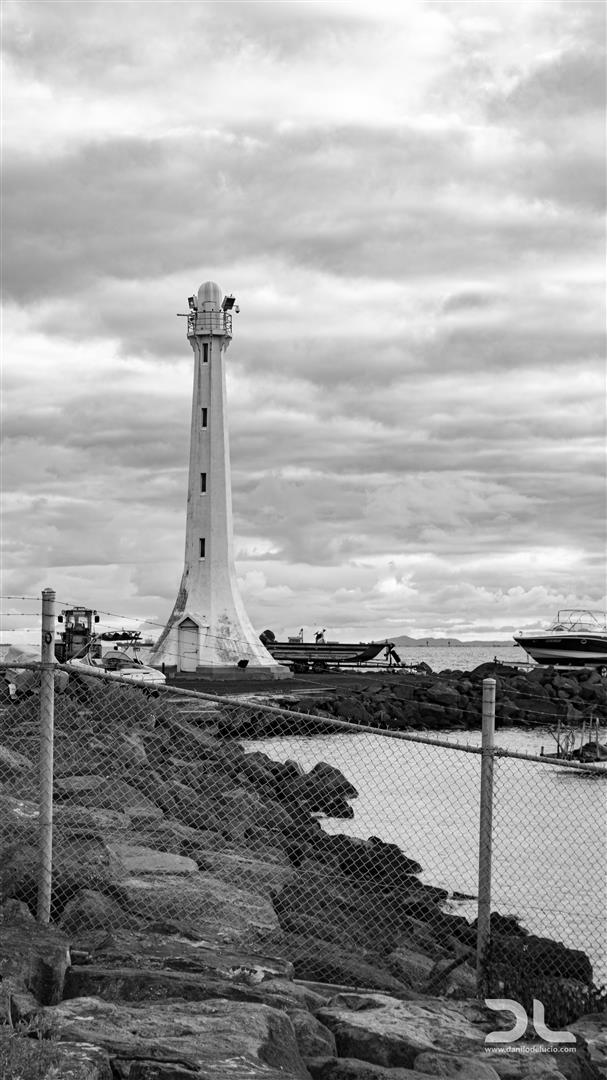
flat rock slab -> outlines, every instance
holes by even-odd
[[[444,999],[399,1000],[382,994],[365,995],[361,994],[340,994],[318,1013],[318,1019],[334,1033],[339,1056],[356,1058],[391,1068],[399,1067],[414,1068],[416,1057],[427,1052],[468,1056],[484,1053],[485,1025],[483,1011],[473,1003],[461,1002],[448,1002]]]
[[[107,833],[113,835],[117,832],[131,829],[131,820],[128,814],[115,810],[83,806],[60,802],[55,804],[53,808],[53,824],[55,830],[61,830],[69,833],[72,830],[87,830],[91,832],[97,832],[101,836]]]
[[[228,882],[236,882],[240,887],[253,889],[270,894],[280,892],[295,876],[295,871],[285,856],[281,861],[275,860],[254,858],[246,853],[229,853],[202,849],[197,853],[202,859],[206,869],[212,872],[214,876]]]
[[[291,1022],[284,1013],[260,1004],[246,1004],[217,999],[197,1004],[195,1011],[184,1002],[109,1003],[93,998],[78,998],[43,1010],[42,1018],[61,1040],[91,1044],[100,1047],[109,1054],[116,1073],[125,1077],[140,1076],[164,1077],[180,1075],[218,1080],[302,1080],[311,1080],[300,1056]],[[154,1064],[155,1071],[144,1069],[144,1063]]]
[[[28,835],[36,836],[39,814],[39,805],[31,799],[22,798],[3,790],[0,793],[0,835],[6,834],[14,844],[16,838],[21,839],[24,832]],[[15,836],[16,830],[19,835]]]
[[[110,870],[118,876],[124,874],[128,876],[142,874],[187,874],[197,872],[199,867],[196,861],[190,858],[153,849],[144,846],[122,843],[108,845],[110,865]]]
[[[162,811],[157,805],[138,790],[121,779],[103,777],[96,775],[85,774],[57,778],[54,787],[54,799],[79,804],[86,807],[113,810],[119,807],[121,812],[144,811],[150,816],[160,818],[164,816]]]
[[[21,776],[23,773],[32,772],[35,768],[34,763],[26,756],[14,750],[12,750],[3,744],[0,744],[0,779],[10,779]]]
[[[88,935],[84,934],[79,938],[77,952],[81,960],[74,961],[74,949],[71,950],[73,963],[98,964],[106,968],[115,967],[160,968],[192,973],[214,974],[220,977],[231,978],[234,972],[244,969],[253,973],[256,982],[273,980],[291,986],[290,980],[293,975],[293,965],[284,958],[267,954],[259,950],[251,951],[210,948],[204,939],[192,938],[180,924],[158,923],[140,930],[112,929],[109,933],[98,930]],[[319,1006],[328,1000],[328,996],[322,1000],[303,987],[297,991],[299,997],[306,997]]]
[[[197,872],[186,876],[171,874],[130,876],[120,880],[120,890],[123,897],[123,905],[130,913],[150,919],[179,920],[185,913],[209,945],[234,944],[238,946],[271,940],[277,942],[282,939],[278,918],[269,897],[250,891],[241,890],[207,873]]]
[[[217,998],[268,1005],[290,1014],[305,1010],[305,1016],[317,1023],[308,1011],[301,1008],[302,1002],[295,985],[278,979],[279,986],[273,985],[274,980],[260,980],[257,969],[248,966],[236,967],[224,975],[214,972],[193,974],[186,972],[125,967],[105,967],[97,965],[73,966],[67,973],[63,999],[94,997],[107,1001],[138,1002],[178,999],[190,1002],[199,1002]],[[334,1052],[334,1037],[327,1031],[332,1049],[328,1051],[326,1041],[319,1053]]]

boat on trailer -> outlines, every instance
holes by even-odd
[[[143,681],[153,688],[166,682],[164,673],[144,663],[139,656],[141,634],[137,631],[126,631],[122,630],[94,635],[84,648],[68,661],[73,669],[77,669],[78,673],[84,676],[88,670],[93,669],[109,674],[119,675],[122,679]]]
[[[540,665],[570,666],[584,667],[589,666],[601,669],[607,675],[607,612],[586,609],[561,609],[551,626],[545,630],[531,630],[517,633],[513,635],[515,642],[519,645]]]
[[[349,643],[326,641],[320,641],[316,643],[305,643],[302,635],[295,637],[289,637],[287,641],[278,641],[271,630],[266,630],[260,635],[260,639],[270,654],[282,664],[289,667],[296,673],[304,673],[308,671],[319,672],[326,671],[334,667],[365,664],[375,659],[383,652],[385,663],[391,666],[398,666],[401,662],[391,641]]]

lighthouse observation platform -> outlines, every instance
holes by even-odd
[[[232,337],[232,313],[228,311],[205,311],[197,310],[190,313],[187,317],[187,337],[193,337],[200,335],[211,335],[215,334]]]

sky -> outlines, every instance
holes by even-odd
[[[4,425],[3,522],[2,641],[24,640],[36,630],[39,591],[52,586],[61,605],[83,604],[108,614],[107,624],[163,626],[174,603],[183,563],[193,357],[179,313],[202,281],[215,280],[240,306],[227,359],[236,563],[241,591],[254,627],[281,635],[321,627],[344,641],[404,634],[491,639],[549,621],[561,607],[605,608],[606,489],[605,258],[605,5],[601,2],[370,2],[166,2],[5,1],[3,7],[3,371]]]

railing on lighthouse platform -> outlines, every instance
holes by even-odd
[[[214,334],[232,337],[232,308],[238,313],[239,309],[235,304],[235,298],[231,295],[223,298],[221,310],[207,310],[198,308],[196,298],[193,296],[188,298],[190,309],[187,313],[178,313],[179,317],[187,317],[187,337]]]
[[[187,317],[187,336],[215,334],[232,336],[232,313],[221,311],[198,311],[190,311]]]

